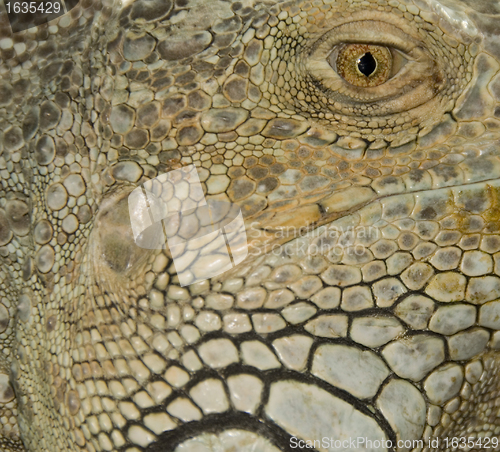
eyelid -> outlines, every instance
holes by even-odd
[[[407,55],[403,55],[398,49],[394,48],[390,48],[391,53],[393,58],[392,64],[392,68],[390,73],[390,77],[389,81],[391,79],[398,74],[411,59],[406,57],[408,56]]]
[[[365,21],[358,21],[340,25],[334,28],[320,38],[314,45],[310,55],[314,55],[319,58],[324,57],[331,53],[333,47],[339,44],[370,44],[395,48],[405,54],[410,54],[418,44],[413,37],[394,25],[375,20],[367,20]],[[359,33],[361,28],[364,33]]]

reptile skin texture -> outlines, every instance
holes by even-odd
[[[500,451],[500,14],[499,0],[81,0],[73,9],[48,23],[12,33],[5,2],[0,2],[0,452],[116,452],[441,451]],[[129,194],[164,174],[192,165],[196,168],[205,199],[238,206],[246,226],[248,255],[243,262],[212,278],[183,286],[178,271],[194,279],[187,269],[200,251],[188,244],[175,263],[169,246],[154,250],[139,246],[132,231]],[[199,223],[186,221],[179,229],[187,241],[196,234]],[[206,258],[198,268],[210,269],[218,263]]]

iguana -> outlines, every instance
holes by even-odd
[[[84,0],[50,22],[13,33],[7,12],[14,0],[0,4],[0,450],[7,452],[111,451],[136,452],[344,450],[403,451],[499,450],[500,410],[500,3],[495,0],[239,0]],[[164,175],[194,165],[205,199],[237,206],[245,222],[248,254],[244,261],[214,277],[182,286],[177,272],[187,268],[198,251],[190,247],[174,261],[170,247],[140,247],[132,230],[130,193]],[[188,242],[199,226],[189,224],[181,230]]]

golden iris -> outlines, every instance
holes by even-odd
[[[348,44],[342,46],[337,53],[335,62],[330,61],[330,64],[334,63],[338,74],[343,77],[346,81],[352,85],[360,87],[374,87],[385,83],[391,76],[393,62],[393,58],[390,50],[383,46],[364,44]]]

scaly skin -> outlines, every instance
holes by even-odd
[[[421,450],[395,441],[435,437],[442,440],[422,450],[456,450],[445,438],[499,436],[500,430],[500,151],[500,5],[490,0],[323,0],[306,1],[138,0],[127,2],[84,0],[69,13],[46,25],[12,35],[2,5],[0,9],[0,449],[4,451],[260,451],[299,450],[297,440],[364,438],[393,441],[393,450]],[[133,189],[159,175],[189,164],[196,165],[207,198],[235,202],[244,213],[251,254],[236,268],[210,280],[181,288],[168,250],[148,250],[135,245],[126,201]],[[400,69],[378,87],[364,88],[348,84],[326,60],[343,42],[396,47],[404,57]],[[341,450],[339,446],[316,443],[316,450]],[[500,450],[483,442],[470,450]]]

